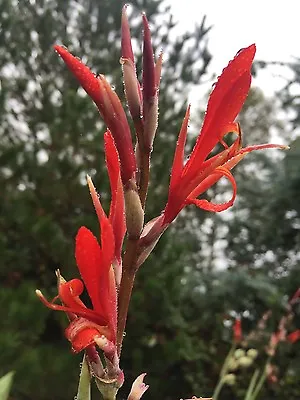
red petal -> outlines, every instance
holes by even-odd
[[[101,94],[99,82],[97,78],[87,66],[82,63],[79,59],[75,57],[70,53],[69,53],[67,49],[61,46],[56,45],[54,48],[57,52],[63,59],[67,66],[74,75],[77,78],[81,85],[87,93],[94,101],[96,104],[101,102]]]
[[[148,21],[145,14],[143,14],[142,19],[143,17],[144,34],[143,57],[143,101],[144,107],[146,103],[152,100],[156,93],[155,65],[154,64],[153,50],[151,40],[151,35],[149,26]]]
[[[126,3],[123,7],[122,11],[121,28],[121,53],[123,58],[130,59],[134,65],[134,57],[132,48],[131,39],[130,29],[127,17],[126,12],[128,6]]]
[[[94,311],[87,308],[83,305],[77,304],[73,304],[72,307],[56,304],[52,302],[47,301],[47,300],[40,291],[36,291],[36,292],[38,296],[45,306],[53,310],[58,311],[62,311],[66,313],[69,317],[72,314],[76,316],[82,317],[88,320],[100,325],[104,325],[108,324],[108,319],[103,317],[103,316]]]
[[[81,275],[93,304],[95,311],[106,318],[109,322],[110,328],[114,329],[116,318],[116,289],[113,278],[111,275],[111,266],[114,253],[114,240],[111,226],[108,219],[105,217],[100,220],[101,228],[101,239],[102,251],[95,236],[86,227],[81,227],[78,232],[76,239],[76,250],[75,252],[77,264]]]
[[[252,62],[255,54],[255,45],[252,45],[242,50],[238,54],[223,71],[209,99],[207,110],[202,129],[193,150],[189,161],[186,166],[186,171],[189,170],[188,174],[195,174],[198,167],[208,156],[211,151],[222,138],[224,134],[224,127],[233,122],[240,111],[246,98],[250,87],[251,79],[251,74],[250,74]]]
[[[92,233],[92,232],[85,227],[81,227],[78,232],[76,238],[76,245],[75,254],[76,260],[80,273],[92,302],[94,309],[98,312],[103,314],[103,306],[100,299],[100,292],[103,281],[102,282],[103,275],[108,274],[108,270],[103,270],[108,267],[103,263],[103,259],[100,246],[96,238]]]
[[[113,138],[109,130],[104,135],[106,162],[110,181],[111,193],[111,202],[109,215],[109,219],[113,229],[115,244],[115,256],[119,264],[121,263],[121,254],[123,242],[126,231],[125,212],[124,197],[123,188],[120,175],[120,163],[118,154],[114,142]]]
[[[294,343],[299,340],[300,340],[300,330],[297,330],[293,332],[288,335],[287,338],[288,341],[293,344]]]
[[[90,176],[88,174],[87,179],[87,181],[89,189],[92,199],[95,210],[100,224],[101,219],[104,217],[105,217],[105,213],[101,204],[99,196],[94,185]]]
[[[100,326],[90,322],[89,320],[82,318],[77,318],[72,321],[65,331],[65,335],[68,340],[72,343],[72,348],[74,352],[79,352],[83,350],[87,347],[95,343],[95,338],[104,335],[110,337],[110,333],[107,326]]]
[[[178,180],[181,176],[183,170],[184,156],[184,150],[186,141],[188,125],[190,116],[190,105],[188,105],[186,112],[180,131],[176,146],[173,163],[171,172],[170,185],[170,191],[172,191]]]
[[[209,187],[215,183],[223,176],[227,177],[231,183],[233,188],[233,193],[231,199],[225,203],[220,204],[216,204],[208,201],[204,199],[190,198],[190,197],[186,200],[186,204],[193,204],[202,209],[213,212],[220,212],[225,210],[232,206],[236,198],[237,188],[235,180],[231,173],[226,169],[222,167],[218,167],[215,173],[209,176],[204,182],[208,184],[205,185]]]

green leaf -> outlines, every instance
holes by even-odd
[[[0,399],[3,400],[7,400],[9,395],[10,389],[11,387],[14,374],[14,372],[9,372],[1,378],[0,379]]]
[[[81,370],[78,388],[77,397],[76,395],[77,400],[89,400],[91,399],[90,386],[91,381],[91,377],[88,364],[86,358],[85,354],[84,356]]]

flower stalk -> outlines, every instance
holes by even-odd
[[[256,49],[254,44],[242,49],[222,72],[210,96],[204,120],[195,145],[186,163],[185,151],[190,113],[189,104],[180,130],[172,167],[167,202],[159,215],[145,224],[146,200],[149,186],[152,149],[158,125],[158,112],[159,90],[163,56],[161,52],[155,62],[150,29],[146,15],[142,14],[143,34],[143,59],[142,81],[138,81],[126,9],[124,5],[121,20],[121,60],[125,97],[134,128],[132,132],[120,99],[103,74],[96,75],[84,64],[64,47],[56,44],[55,49],[79,83],[94,102],[107,128],[104,134],[105,159],[111,190],[111,201],[108,214],[104,211],[100,198],[91,178],[87,177],[88,186],[99,224],[99,231],[96,235],[83,225],[77,232],[75,244],[75,258],[81,278],[67,281],[57,272],[58,295],[50,302],[41,292],[37,291],[38,298],[50,309],[65,312],[69,321],[65,334],[75,352],[85,352],[78,393],[78,400],[90,400],[90,379],[94,376],[97,387],[105,400],[113,400],[124,381],[124,375],[120,367],[120,359],[131,295],[137,271],[150,254],[161,236],[184,207],[192,205],[211,212],[220,212],[232,206],[237,194],[237,186],[231,171],[249,152],[270,148],[287,148],[281,145],[267,144],[242,147],[242,134],[239,124],[235,121],[249,92],[251,80],[251,68]],[[226,178],[232,186],[232,198],[220,205],[199,197],[222,178]],[[224,363],[214,395],[216,400],[228,377],[230,361],[241,338],[241,327],[237,321],[234,343]],[[148,387],[143,381],[145,374],[141,374],[133,384],[128,400],[139,400]],[[91,307],[86,306],[80,297],[85,288],[91,300]],[[226,143],[226,135],[234,133],[236,137],[230,147]],[[212,157],[210,153],[221,144],[224,148]]]

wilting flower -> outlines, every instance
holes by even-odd
[[[116,353],[115,349],[117,325],[117,288],[121,273],[121,250],[126,228],[124,217],[124,200],[120,174],[118,155],[111,134],[107,131],[105,138],[106,161],[110,180],[112,195],[109,217],[106,216],[92,182],[88,176],[88,183],[100,226],[100,243],[90,230],[85,227],[80,228],[76,237],[75,258],[82,280],[76,279],[65,281],[58,272],[58,296],[51,302],[47,301],[39,290],[37,294],[46,306],[54,310],[64,311],[68,315],[70,323],[65,332],[67,339],[71,342],[73,350],[77,352],[96,344],[101,348],[109,359],[113,362]],[[80,298],[85,286],[92,303],[92,308],[86,307]],[[59,299],[62,304],[54,303]]]

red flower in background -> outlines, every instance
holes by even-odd
[[[233,327],[233,331],[234,341],[237,343],[241,342],[242,338],[242,331],[241,318],[236,318]]]
[[[85,227],[81,227],[78,232],[76,238],[75,255],[76,261],[82,280],[76,279],[65,281],[58,273],[58,295],[52,302],[48,302],[39,290],[37,294],[46,306],[52,309],[66,312],[71,322],[65,332],[67,338],[72,344],[73,351],[78,352],[96,343],[102,347],[103,351],[113,355],[116,341],[117,321],[117,287],[119,283],[121,274],[121,249],[126,229],[125,225],[123,187],[122,188],[118,155],[111,134],[107,131],[105,138],[106,161],[110,180],[112,195],[109,217],[107,217],[102,207],[98,196],[90,178],[88,176],[88,183],[100,226],[100,243],[90,230]],[[85,287],[91,300],[92,308],[87,308],[79,298]],[[63,305],[54,303],[58,298]]]
[[[300,340],[300,329],[297,330],[291,333],[287,336],[287,340],[291,343],[295,343],[296,341]]]

